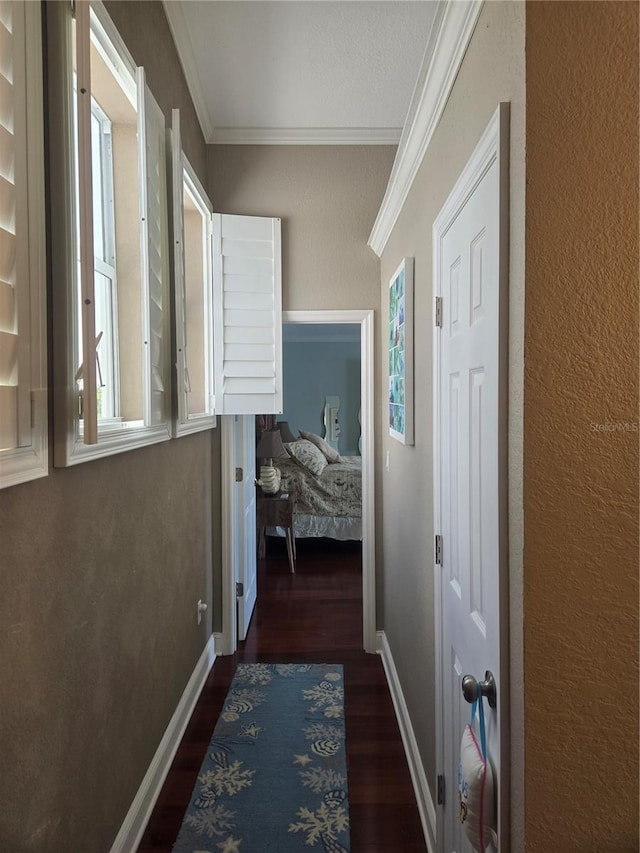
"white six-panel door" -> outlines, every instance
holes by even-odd
[[[505,342],[500,330],[505,317],[501,291],[506,256],[500,218],[506,214],[501,180],[500,125],[507,129],[504,111],[498,111],[434,225],[435,293],[441,300],[441,326],[436,330],[435,403],[436,435],[436,530],[442,537],[440,565],[436,565],[437,640],[439,774],[444,777],[444,801],[439,811],[438,844],[440,851],[472,851],[458,817],[457,775],[460,740],[471,709],[461,693],[461,678],[468,673],[481,681],[489,669],[497,681],[498,707],[491,711],[485,699],[488,750],[500,798],[509,786],[503,771],[501,732],[507,706],[505,624],[501,624],[505,602],[501,592],[505,572],[503,455],[504,449],[503,353]]]

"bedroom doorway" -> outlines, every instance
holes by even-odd
[[[374,313],[372,309],[362,310],[282,311],[282,324],[314,324],[318,325],[359,324],[360,331],[361,404],[360,408],[362,475],[362,596],[363,618],[363,647],[366,652],[376,653],[375,548],[374,475]],[[232,521],[228,509],[233,499],[235,480],[233,430],[225,427],[224,418],[222,428],[223,530],[222,605],[222,635],[219,646],[223,654],[234,653],[237,647],[236,596],[234,577],[234,566],[230,551]]]
[[[283,325],[303,324],[310,325],[326,325],[357,324],[360,328],[360,454],[362,458],[362,590],[363,612],[363,649],[372,653],[376,650],[375,594],[375,565],[374,466],[374,412],[373,403],[374,387],[373,310],[323,310],[319,311],[283,311],[282,319]]]

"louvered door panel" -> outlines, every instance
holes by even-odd
[[[280,219],[224,215],[214,215],[214,280],[218,307],[216,329],[216,407],[220,414],[239,414],[278,413],[282,412],[281,325],[281,226]]]
[[[146,183],[142,196],[143,254],[143,268],[145,272],[145,298],[148,309],[145,321],[145,380],[147,387],[145,406],[145,424],[158,425],[168,420],[168,355],[167,350],[169,343],[167,331],[168,255],[167,230],[168,226],[165,134],[164,115],[145,83],[144,69],[140,68],[138,72],[139,111],[144,129],[142,144],[143,171]]]
[[[0,0],[0,450],[30,444],[30,403],[28,386],[19,391],[19,376],[28,379],[30,373],[28,341],[25,337],[21,342],[19,331],[22,323],[28,333],[28,262],[24,251],[29,237],[25,201],[27,189],[25,156],[26,124],[24,97],[19,97],[25,86],[24,25],[24,11],[21,4]]]

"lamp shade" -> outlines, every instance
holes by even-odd
[[[282,441],[287,443],[296,441],[295,437],[291,431],[289,425],[287,421],[281,421],[276,423],[276,427],[279,429]]]
[[[282,442],[280,431],[276,429],[274,430],[268,430],[264,432],[256,448],[256,456],[260,458],[265,458],[272,459],[281,456],[286,455],[286,451]]]

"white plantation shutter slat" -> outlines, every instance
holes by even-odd
[[[14,332],[0,331],[0,386],[17,386],[18,382],[18,345],[19,339],[18,334]]]
[[[6,230],[13,234],[15,233],[15,209],[16,203],[14,179],[9,180],[0,174],[0,229]]]
[[[237,344],[249,346],[253,344],[265,344],[270,346],[269,353],[273,354],[275,343],[275,335],[273,327],[252,328],[236,326],[227,326],[224,330],[224,340],[225,346]],[[238,358],[234,354],[233,358]]]
[[[231,240],[227,239],[223,239],[222,244],[222,253],[224,257],[263,259],[273,260],[273,245],[272,241],[259,240],[241,240],[237,239]]]
[[[144,301],[146,306],[144,321],[145,359],[145,424],[156,425],[166,423],[168,416],[168,354],[169,338],[166,328],[168,317],[167,305],[168,283],[168,221],[166,175],[166,148],[164,115],[147,86],[143,68],[138,68],[138,109],[142,131],[140,138],[143,185],[141,189],[142,249]]]
[[[248,241],[259,240],[269,242],[273,240],[273,227],[274,219],[267,217],[260,217],[237,215],[232,216],[224,215],[224,230],[222,236],[222,240],[235,240]]]
[[[14,88],[11,80],[3,74],[0,74],[0,123],[9,133],[13,134],[14,130],[15,119],[14,112],[15,108],[14,97]]]
[[[273,395],[275,392],[275,382],[273,377],[268,378],[258,377],[227,377],[225,384],[225,393],[231,396],[236,395],[243,395],[250,397],[255,394],[258,395]]]
[[[7,20],[0,20],[0,75],[12,81],[11,71],[13,51],[12,36],[12,30],[13,28],[11,10],[9,4],[5,3],[4,5],[7,11]]]
[[[257,277],[263,277],[267,279],[273,288],[273,274],[274,262],[272,258],[235,257],[230,255],[223,256],[223,265],[224,275],[235,275],[248,278]],[[251,286],[248,280],[245,286]],[[242,280],[240,284],[242,287]]]
[[[216,397],[219,412],[223,414],[281,413],[282,408],[281,275],[281,221],[273,218],[223,215],[217,214],[214,218],[214,277],[217,310],[216,359]]]
[[[249,378],[253,377],[260,378],[268,378],[274,383],[273,371],[271,361],[263,360],[227,360],[225,369],[227,377],[232,378],[241,378],[239,377]]]
[[[16,255],[17,247],[16,235],[15,231],[10,231],[0,226],[0,281],[15,287],[16,275]]]
[[[225,294],[236,292],[261,294],[266,293],[273,294],[273,283],[271,275],[262,276],[238,275],[229,274],[228,270],[225,275],[224,288]]]
[[[16,332],[15,290],[12,284],[0,280],[0,331]]]
[[[229,362],[236,361],[242,361],[257,362],[268,361],[272,356],[272,347],[268,345],[254,344],[245,344],[241,345],[233,344],[227,344],[226,349],[226,354]]]
[[[251,308],[262,311],[265,311],[272,315],[274,302],[273,293],[248,293],[233,292],[229,293],[225,292],[224,297],[224,306],[225,310],[230,310],[237,309],[245,311]]]
[[[224,311],[224,321],[226,326],[241,326],[250,329],[264,327],[270,328],[273,324],[274,310],[263,311],[248,309],[243,310],[237,309]],[[275,353],[272,353],[272,361],[275,357]]]
[[[15,182],[15,154],[12,133],[0,122],[0,176],[7,181],[10,186],[13,186]]]

